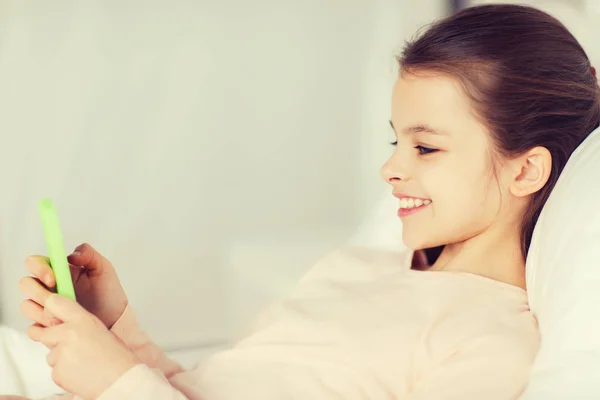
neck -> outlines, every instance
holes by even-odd
[[[465,241],[446,245],[436,262],[431,266],[430,270],[456,271],[472,273],[526,289],[525,268],[525,262],[521,252],[520,233],[512,229],[495,229],[491,228]]]

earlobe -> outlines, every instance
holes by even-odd
[[[515,172],[513,181],[510,186],[510,190],[513,195],[519,197],[524,197],[534,193],[542,189],[549,178],[552,166],[552,158],[550,153],[545,147],[537,147],[532,149],[520,157],[511,161],[515,163]]]

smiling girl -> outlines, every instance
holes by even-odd
[[[439,257],[417,269],[405,268],[393,255],[357,248],[339,250],[319,263],[286,300],[270,308],[247,336],[230,349],[216,354],[191,371],[184,371],[140,330],[111,263],[88,245],[81,246],[68,258],[79,278],[75,283],[80,305],[46,290],[55,283],[45,257],[28,257],[27,268],[35,276],[22,279],[21,289],[28,299],[21,312],[35,322],[28,334],[51,349],[48,358],[56,382],[68,391],[88,399],[200,399],[204,400],[277,399],[399,399],[422,400],[517,399],[523,390],[540,342],[536,322],[528,307],[525,280],[525,261],[536,220],[571,153],[600,123],[598,83],[585,51],[561,23],[537,9],[512,5],[489,5],[469,8],[434,24],[419,38],[408,44],[399,59],[399,75],[392,92],[391,123],[396,136],[394,152],[381,170],[398,201],[405,245],[415,250],[440,249]]]

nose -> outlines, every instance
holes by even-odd
[[[380,171],[382,179],[387,183],[392,185],[400,181],[406,181],[409,177],[405,167],[401,163],[397,155],[392,155],[382,166]]]

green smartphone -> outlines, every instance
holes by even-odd
[[[51,267],[55,276],[57,293],[72,299],[76,301],[75,293],[66,252],[65,249],[57,211],[51,199],[46,198],[39,201],[38,207],[41,218],[44,233]]]

